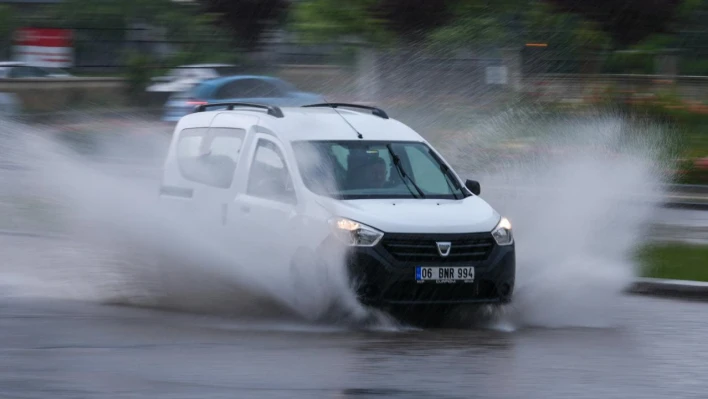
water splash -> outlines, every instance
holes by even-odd
[[[633,252],[642,241],[647,226],[663,194],[662,185],[668,177],[663,161],[665,145],[663,131],[651,124],[611,113],[601,113],[575,118],[543,115],[525,110],[513,110],[498,118],[493,118],[478,126],[473,135],[461,135],[450,141],[449,156],[465,177],[481,180],[483,197],[512,221],[515,231],[517,254],[517,279],[514,303],[501,313],[497,322],[519,326],[564,327],[604,327],[612,325],[620,315],[623,291],[636,275]],[[519,146],[515,157],[500,157],[494,149],[486,151],[493,143],[521,141],[526,138],[526,145]]]
[[[517,241],[517,282],[515,302],[496,319],[494,327],[509,331],[522,326],[606,326],[614,320],[623,288],[634,276],[631,255],[655,206],[665,177],[661,164],[662,132],[650,124],[606,113],[566,119],[542,114],[538,110],[518,108],[492,118],[484,119],[467,131],[446,131],[431,127],[421,132],[441,150],[463,176],[482,181],[483,197],[513,222]],[[251,317],[333,322],[395,330],[402,327],[384,315],[369,312],[358,305],[346,286],[343,273],[333,273],[323,282],[317,269],[307,270],[295,281],[288,265],[263,265],[257,253],[234,253],[231,243],[239,240],[209,223],[213,216],[194,211],[179,217],[165,213],[157,201],[157,183],[147,176],[126,175],[124,169],[81,158],[49,138],[57,133],[53,127],[35,128],[4,122],[2,130],[20,138],[9,147],[16,149],[12,161],[30,169],[13,189],[26,200],[39,200],[58,214],[63,231],[72,241],[56,243],[56,249],[41,257],[31,253],[22,265],[2,271],[4,276],[13,276],[15,283],[35,294],[96,300],[102,302]],[[145,147],[110,136],[110,141],[100,139],[93,151],[119,157]],[[153,166],[161,162],[169,137],[151,134],[146,159]],[[135,121],[132,130],[153,132],[164,127]]]
[[[23,155],[14,157],[17,163],[28,167],[21,178],[25,183],[19,193],[24,201],[38,197],[61,218],[61,233],[69,239],[56,242],[51,256],[41,258],[29,253],[21,269],[4,270],[6,276],[13,275],[16,282],[31,283],[34,288],[25,287],[25,293],[96,300],[105,303],[165,308],[204,313],[214,313],[248,317],[294,318],[314,322],[322,320],[359,325],[376,325],[379,329],[391,325],[382,315],[370,313],[357,303],[347,285],[343,267],[323,273],[315,268],[294,270],[290,264],[263,264],[259,251],[234,245],[247,239],[257,247],[272,243],[270,237],[254,231],[226,231],[218,224],[211,223],[215,214],[194,209],[181,214],[167,211],[157,198],[159,181],[150,176],[142,178],[125,174],[125,168],[81,157],[49,137],[56,133],[50,129],[37,129],[19,125],[12,125],[23,133]],[[128,142],[117,147],[115,136],[110,136],[112,146],[99,140],[102,155],[121,152],[119,148],[136,148]],[[169,137],[164,135],[162,145],[153,146],[159,150],[167,147]],[[152,157],[162,160],[161,150]],[[280,222],[263,219],[263,224]],[[307,236],[306,231],[300,231],[298,237]]]

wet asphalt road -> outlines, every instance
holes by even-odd
[[[276,320],[251,322],[82,303],[4,298],[0,303],[0,396],[18,398],[452,398],[700,398],[708,389],[708,347],[704,342],[708,326],[704,317],[708,305],[628,296],[618,326],[605,329],[522,329],[515,331],[463,330],[355,331],[333,327],[319,327]]]
[[[374,398],[528,398],[532,399],[577,398],[704,398],[708,387],[707,303],[692,302],[625,295],[609,310],[611,324],[605,328],[585,328],[581,319],[576,328],[512,326],[447,329],[356,329],[333,325],[318,325],[274,315],[248,319],[236,316],[224,317],[102,305],[79,283],[87,279],[101,291],[100,279],[112,278],[99,268],[99,256],[72,270],[62,263],[82,254],[60,241],[21,237],[2,237],[0,243],[3,253],[0,286],[0,398]],[[74,295],[83,301],[40,299],[41,286],[32,284],[31,276],[38,276],[59,283],[55,298]]]
[[[674,209],[658,209],[651,221],[652,225],[647,233],[647,239],[663,241],[673,241],[703,244],[708,243],[708,211],[696,210]]]
[[[558,329],[543,328],[491,329],[361,331],[334,326],[314,326],[291,320],[222,318],[122,307],[103,306],[91,301],[75,302],[14,297],[13,292],[2,289],[8,279],[17,284],[17,273],[4,273],[9,269],[21,270],[31,266],[22,263],[27,254],[48,246],[31,237],[0,238],[3,271],[0,275],[0,398],[309,398],[527,398],[531,399],[578,398],[704,398],[708,389],[708,322],[705,317],[708,304],[630,296],[625,297],[614,327]],[[661,210],[653,222],[679,229],[683,226],[708,227],[708,212]],[[50,261],[41,272],[63,278],[67,270],[54,270]],[[46,253],[44,260],[56,257],[57,253]],[[676,230],[656,237],[676,236]],[[82,291],[70,284],[63,289]],[[83,274],[87,269],[74,271],[74,275]]]

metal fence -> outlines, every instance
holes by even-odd
[[[378,99],[389,98],[404,98],[419,100],[421,96],[432,100],[439,97],[457,96],[468,98],[479,98],[492,92],[503,89],[508,80],[503,75],[508,71],[502,68],[506,66],[501,56],[492,53],[462,54],[437,54],[420,50],[413,47],[380,49],[376,50],[363,47],[350,46],[346,48],[331,46],[304,46],[296,44],[281,43],[266,47],[260,59],[286,73],[293,79],[300,80],[306,85],[328,85],[329,91],[368,90]]]
[[[409,98],[451,96],[462,96],[470,99],[479,98],[503,87],[505,78],[498,79],[491,73],[505,66],[501,57],[485,56],[480,55],[472,56],[442,57],[414,51],[402,51],[380,54],[378,61],[382,91],[394,96],[405,96]]]

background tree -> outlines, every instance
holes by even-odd
[[[217,21],[222,29],[228,32],[234,37],[247,49],[254,49],[257,45],[262,33],[267,29],[283,21],[287,16],[288,7],[292,1],[286,0],[198,0],[202,10],[208,13],[218,15]]]
[[[343,40],[358,39],[373,44],[380,44],[388,41],[393,37],[388,21],[376,12],[377,0],[311,0],[298,3],[292,8],[289,22],[294,31],[300,35],[300,39],[307,43],[337,43]]]
[[[460,1],[448,7],[448,14],[455,16],[449,19],[448,23],[440,27],[434,28],[428,35],[428,39],[433,46],[445,47],[476,46],[503,46],[514,42],[514,35],[512,23],[515,13],[508,8],[509,1],[501,1],[490,6],[486,1],[478,0],[471,1]]]
[[[15,27],[15,17],[12,9],[6,5],[0,5],[0,57],[5,58],[9,57],[9,50],[11,45],[12,33]]]
[[[638,43],[652,34],[671,33],[671,26],[683,4],[695,0],[654,0],[650,1],[644,0],[596,0],[588,1],[566,0],[545,0],[550,3],[556,5],[560,11],[582,14],[585,18],[595,21],[604,31],[608,32],[611,37],[619,46],[628,47]]]
[[[334,41],[350,37],[358,37],[370,43],[385,43],[393,39],[399,42],[415,43],[423,40],[434,46],[444,47],[519,46],[528,41],[544,42],[555,48],[578,49],[584,51],[601,51],[611,44],[610,36],[601,30],[601,25],[574,13],[560,12],[551,3],[540,1],[502,0],[491,2],[484,0],[430,1],[416,3],[400,0],[377,1],[373,0],[310,0],[297,3],[292,10],[292,25],[307,41]]]
[[[203,8],[198,4],[186,3],[176,3],[171,0],[67,0],[57,5],[48,7],[44,19],[53,26],[72,28],[76,34],[76,51],[85,53],[94,52],[98,54],[117,50],[127,52],[124,56],[131,60],[130,65],[138,65],[142,62],[153,64],[161,61],[166,67],[187,62],[235,62],[239,56],[238,51],[234,51],[238,44],[229,32],[219,27],[217,22],[221,16],[203,12]],[[170,47],[177,52],[167,60],[155,60],[153,52],[155,42]],[[140,57],[134,53],[144,53]]]

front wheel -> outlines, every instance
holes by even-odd
[[[415,327],[424,328],[460,328],[464,329],[475,328],[485,328],[494,323],[502,313],[503,305],[499,303],[492,304],[475,304],[441,305],[399,306],[385,308],[385,312],[401,323]]]
[[[323,258],[310,249],[302,248],[296,252],[290,262],[290,276],[292,295],[292,301],[291,305],[298,313],[307,318],[316,321],[329,320],[346,317],[345,294],[340,286],[342,284],[337,273]]]
[[[384,311],[401,323],[415,327],[426,328],[438,328],[447,326],[449,322],[459,308],[459,306],[455,305],[398,305],[396,306],[389,306],[385,307]]]

